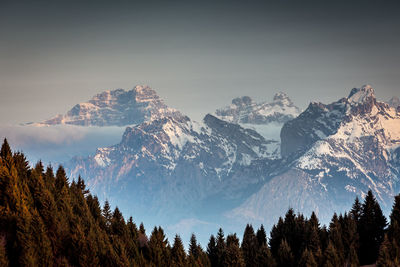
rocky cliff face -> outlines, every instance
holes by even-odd
[[[274,140],[277,146],[275,150],[280,157],[280,138],[279,134],[284,123],[291,120],[299,115],[300,111],[285,93],[280,92],[275,95],[271,103],[265,102],[257,103],[247,96],[233,99],[231,105],[221,109],[216,110],[215,115],[222,120],[237,124],[238,124],[244,128],[255,130],[265,138],[269,140]]]
[[[335,133],[344,122],[350,121],[354,117],[358,115],[369,114],[374,107],[384,109],[384,103],[377,103],[373,90],[368,84],[360,88],[353,88],[348,97],[328,105],[312,102],[304,112],[300,114],[297,118],[287,122],[283,127],[280,135],[281,139],[281,153],[284,158],[292,153],[300,152],[319,140],[323,139]]]
[[[237,199],[243,198],[247,188],[260,182],[260,176],[254,174],[255,170],[247,169],[251,162],[262,159],[273,161],[276,156],[276,142],[267,140],[253,130],[243,128],[238,125],[223,121],[211,115],[207,115],[201,123],[194,122],[184,115],[171,117],[165,117],[143,123],[139,125],[127,128],[120,143],[114,146],[98,149],[95,155],[87,158],[76,158],[66,166],[72,176],[82,175],[87,181],[92,190],[105,197],[116,199],[120,206],[131,204],[134,209],[144,211],[149,210],[160,215],[174,211],[178,214],[184,210],[188,212],[208,201],[209,197],[216,195]]]
[[[135,86],[132,90],[126,91],[122,89],[112,90],[105,91],[95,96],[90,100],[76,105],[64,115],[59,115],[50,119],[38,124],[48,125],[66,124],[88,126],[123,126],[135,124],[165,116],[173,116],[179,112],[166,106],[153,89],[147,86]]]
[[[244,214],[245,221],[251,219],[262,221],[266,214],[277,214],[290,207],[308,214],[313,210],[317,211],[322,220],[328,221],[332,211],[341,212],[349,208],[356,195],[363,197],[370,188],[387,211],[391,208],[393,196],[399,192],[400,188],[399,184],[400,170],[399,158],[400,138],[400,112],[387,104],[376,100],[373,89],[368,85],[361,88],[353,89],[348,97],[328,105],[313,103],[301,114],[295,119],[286,123],[281,131],[283,160],[280,173],[271,176],[270,180],[262,186],[260,190],[249,198],[229,215],[240,217]],[[277,215],[271,219],[277,220]]]

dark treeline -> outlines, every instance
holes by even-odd
[[[0,266],[213,266],[278,266],[356,266],[377,263],[377,266],[400,266],[400,195],[396,196],[389,225],[378,203],[370,191],[362,203],[356,199],[349,213],[339,216],[334,214],[328,228],[320,225],[317,216],[313,213],[309,219],[289,209],[284,218],[280,218],[276,225],[272,228],[269,240],[263,226],[256,230],[250,225],[246,226],[241,244],[236,234],[224,235],[223,229],[219,230],[216,236],[212,235],[206,248],[201,247],[193,234],[190,240],[189,248],[186,253],[181,239],[177,234],[170,245],[161,227],[155,227],[148,235],[142,223],[138,227],[131,217],[126,221],[118,208],[111,210],[108,201],[101,207],[97,197],[90,194],[80,176],[76,181],[69,182],[64,169],[60,166],[54,175],[52,167],[44,168],[40,161],[32,169],[21,152],[12,153],[6,139],[1,147],[0,158]]]

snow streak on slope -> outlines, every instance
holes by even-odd
[[[285,157],[282,162],[281,173],[275,176],[239,207],[227,215],[245,220],[253,219],[266,223],[274,221],[290,207],[307,214],[314,210],[318,212],[322,220],[327,222],[330,218],[332,211],[341,212],[350,206],[356,195],[363,197],[370,188],[381,202],[385,210],[390,210],[393,196],[399,191],[400,157],[400,112],[385,103],[376,101],[373,90],[369,85],[361,88],[353,89],[348,97],[328,105],[313,103],[297,118],[285,124],[281,132],[282,142],[282,149]]]
[[[276,155],[280,156],[280,132],[284,123],[298,116],[300,109],[293,104],[293,103],[285,93],[280,92],[274,95],[272,103],[265,102],[257,103],[247,96],[233,99],[231,105],[221,109],[216,110],[215,115],[219,118],[226,121],[238,124],[244,128],[252,129],[256,131],[268,140],[274,140],[276,145],[273,149]]]
[[[87,179],[88,186],[102,198],[113,199],[118,202],[120,207],[126,207],[128,201],[135,210],[146,211],[150,210],[161,216],[167,213],[170,218],[182,219],[179,214],[184,211],[187,215],[197,206],[203,205],[211,196],[218,195],[233,199],[238,199],[243,197],[245,189],[260,182],[260,178],[250,166],[254,160],[271,160],[277,157],[275,153],[276,141],[266,140],[256,132],[221,120],[211,115],[207,115],[202,122],[194,122],[185,115],[170,117],[165,117],[140,124],[136,126],[127,128],[120,143],[114,146],[98,149],[95,155],[90,157],[77,157],[66,166],[73,178],[79,174]]]

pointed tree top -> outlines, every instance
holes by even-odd
[[[1,148],[0,155],[2,159],[6,159],[8,155],[9,156],[12,156],[12,152],[10,147],[6,138],[5,137]]]

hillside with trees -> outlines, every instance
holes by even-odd
[[[203,248],[197,241],[195,234],[191,237],[187,252],[179,235],[169,242],[162,227],[155,227],[151,232],[147,232],[143,224],[137,225],[132,217],[126,220],[118,208],[111,210],[110,205],[107,201],[102,206],[97,197],[89,193],[81,176],[70,181],[61,165],[55,172],[51,166],[45,167],[39,162],[31,168],[22,152],[13,152],[5,138],[0,153],[0,266],[205,266],[244,266],[248,267],[257,266],[356,266],[372,264],[379,266],[400,266],[400,195],[396,196],[389,222],[383,214],[378,202],[370,190],[361,202],[357,197],[349,212],[342,214],[333,214],[329,227],[321,226],[315,212],[308,218],[289,209],[284,217],[279,219],[268,235],[263,226],[256,230],[252,225],[246,225],[241,242],[236,234],[225,234],[222,229],[210,237],[208,245]]]

